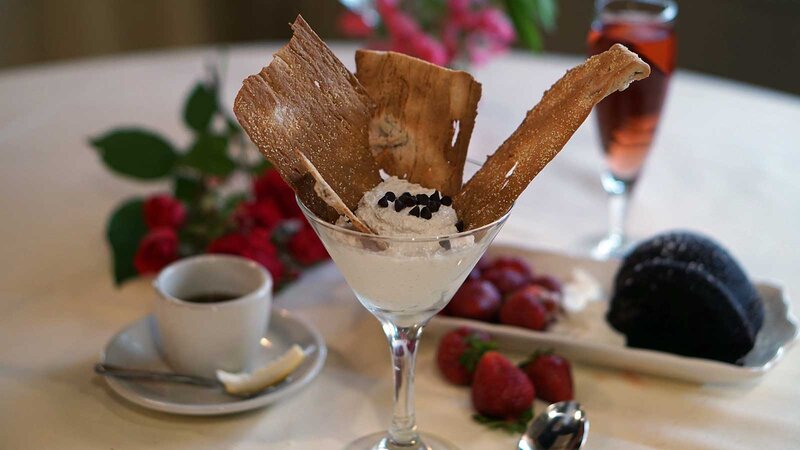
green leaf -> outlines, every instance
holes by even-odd
[[[537,27],[538,16],[537,5],[539,0],[505,0],[506,8],[514,26],[518,36],[522,43],[532,50],[540,52],[543,48],[543,42],[542,37]]]
[[[176,198],[187,203],[193,202],[202,193],[203,189],[202,182],[198,178],[184,175],[176,175],[174,179],[173,191]]]
[[[465,350],[459,358],[459,363],[470,372],[474,372],[483,354],[491,350],[495,350],[497,347],[497,343],[493,341],[485,341],[474,334],[472,334],[466,337],[467,348]]]
[[[532,420],[534,411],[532,407],[523,413],[515,420],[505,420],[492,418],[479,414],[474,414],[472,417],[475,421],[491,429],[504,431],[510,434],[519,434],[524,432],[527,428],[527,424]]]
[[[188,98],[184,108],[184,119],[187,125],[198,132],[205,133],[208,129],[214,114],[217,109],[216,91],[211,87],[207,86],[202,83],[198,83],[193,89]]]
[[[137,129],[121,129],[113,130],[98,138],[91,140],[91,144],[95,147],[105,164],[112,170],[120,174],[140,179],[156,179],[168,175],[172,170],[177,158],[177,154],[170,143],[156,134],[148,131]]]
[[[223,177],[227,176],[236,169],[236,164],[230,158],[227,153],[227,138],[223,136],[219,136],[205,134],[198,136],[191,148],[181,161],[183,165],[194,168],[206,175],[222,176]]]
[[[235,136],[239,135],[242,131],[241,127],[239,125],[236,121],[229,117],[226,117],[226,121],[227,131],[229,136]]]
[[[143,200],[137,198],[126,201],[117,208],[112,215],[107,225],[106,236],[112,250],[114,278],[115,282],[118,286],[124,281],[138,275],[133,263],[134,257],[139,243],[148,231],[144,221]]]

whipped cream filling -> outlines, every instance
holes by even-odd
[[[458,220],[457,214],[451,206],[439,205],[438,210],[430,212],[429,216],[422,212],[423,206],[417,208],[416,215],[412,214],[413,206],[404,207],[399,212],[395,207],[396,200],[384,201],[382,206],[379,202],[391,191],[398,199],[403,193],[407,192],[414,196],[421,194],[431,197],[437,192],[393,175],[363,195],[354,214],[380,236],[407,237],[434,237],[454,234],[458,232],[456,224]],[[348,226],[347,220],[343,217],[338,220],[337,225]]]

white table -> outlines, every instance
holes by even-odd
[[[110,211],[122,198],[153,189],[110,175],[85,141],[119,123],[153,127],[183,144],[189,140],[179,118],[180,101],[213,52],[209,49],[156,53],[0,72],[0,249],[0,448],[7,449],[265,449],[337,449],[354,437],[383,428],[390,417],[389,359],[377,323],[361,310],[333,267],[322,268],[315,276],[339,284],[329,300],[283,304],[319,325],[330,346],[330,356],[320,377],[296,397],[266,409],[229,417],[191,418],[154,413],[129,404],[113,395],[90,371],[106,341],[122,327],[149,312],[153,295],[148,280],[135,281],[118,290],[113,287],[103,229]],[[711,234],[729,246],[754,276],[784,280],[790,293],[799,295],[800,245],[800,98],[699,75],[679,71],[674,80],[660,135],[634,200],[630,229],[639,237],[675,227],[688,227]],[[800,442],[800,350],[794,351],[760,382],[736,386],[701,386],[577,365],[575,372],[578,398],[588,410],[592,423],[589,449],[697,448],[764,449],[797,448]],[[606,202],[597,177],[601,162],[591,119],[521,198],[499,241],[577,251],[605,228]],[[471,150],[473,158],[491,152],[508,135],[551,83],[577,62],[577,58],[512,54],[475,73],[485,88]],[[470,422],[468,392],[444,384],[432,364],[434,342],[424,342],[418,372],[417,423],[469,449],[509,449],[513,439]],[[276,45],[233,48],[225,97],[231,101],[242,77],[266,65]],[[354,47],[336,46],[339,56],[352,67]],[[313,293],[314,285],[306,282],[295,289]]]

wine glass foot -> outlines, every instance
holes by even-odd
[[[420,433],[420,440],[412,445],[397,445],[392,443],[385,432],[378,432],[360,438],[346,446],[344,450],[458,450],[458,447],[446,440],[437,436],[425,433]]]
[[[617,234],[612,234],[605,237],[592,248],[591,255],[594,259],[605,260],[615,258],[622,258],[628,250],[630,248],[631,242],[621,235]]]

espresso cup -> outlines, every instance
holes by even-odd
[[[225,255],[201,255],[180,260],[164,268],[155,279],[154,286],[158,294],[155,304],[155,314],[157,325],[160,351],[167,363],[177,372],[214,378],[217,369],[233,372],[249,370],[268,325],[271,308],[273,282],[271,276],[261,265],[241,257]]]

